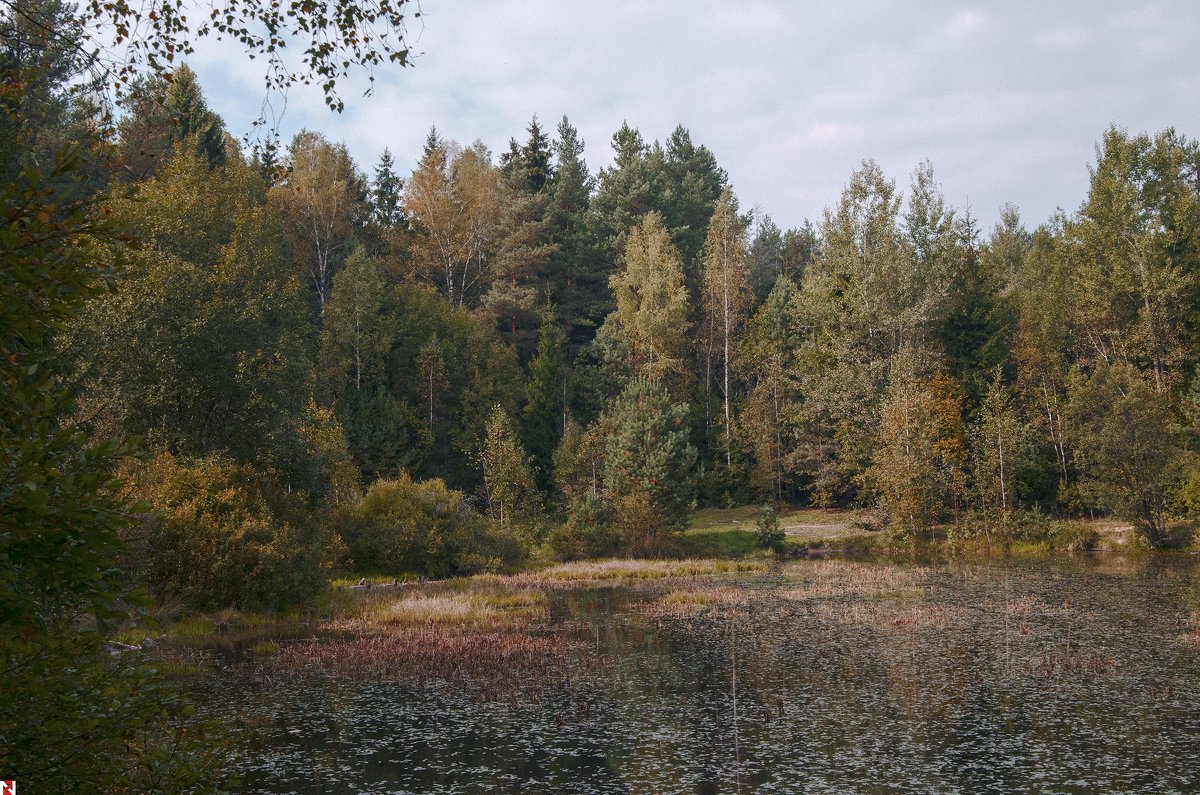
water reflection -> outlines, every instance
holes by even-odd
[[[234,761],[247,792],[964,792],[1186,792],[1200,789],[1200,650],[1188,620],[1200,605],[1194,566],[1186,560],[1127,564],[1106,560],[979,566],[908,567],[801,561],[766,575],[709,581],[679,593],[677,583],[551,593],[550,621],[604,659],[605,665],[556,680],[549,688],[517,682],[508,694],[476,694],[460,684],[327,680],[277,681],[247,695],[256,738]],[[210,712],[230,710],[225,690],[200,687]]]

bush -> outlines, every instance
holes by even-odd
[[[759,511],[756,522],[756,536],[757,546],[764,549],[769,549],[775,552],[782,552],[784,548],[785,534],[776,511],[770,504],[764,504]]]
[[[500,569],[518,564],[526,553],[525,546],[516,535],[478,515],[467,503],[463,494],[450,488],[440,478],[418,483],[402,472],[398,478],[375,481],[361,500],[339,510],[335,516],[335,525],[348,553],[347,563],[356,571],[383,573],[413,572],[436,577]]]
[[[153,509],[139,538],[131,539],[134,563],[152,589],[162,595],[178,595],[197,608],[272,608],[295,604],[313,595],[326,585],[325,563],[329,550],[328,538],[307,511],[303,495],[285,492],[271,476],[257,472],[251,466],[213,457],[186,463],[164,453],[134,476],[134,489]]]
[[[572,505],[567,521],[553,530],[549,539],[549,545],[557,558],[565,561],[613,555],[619,540],[599,497],[591,492],[587,492]]]

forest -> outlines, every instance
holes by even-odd
[[[918,163],[905,190],[866,159],[819,221],[784,231],[766,213],[745,211],[713,153],[680,126],[659,143],[625,123],[612,137],[613,163],[591,175],[577,131],[564,116],[551,134],[537,117],[500,153],[446,139],[433,127],[412,173],[400,174],[389,150],[365,174],[343,145],[305,130],[281,148],[241,146],[209,107],[193,72],[185,67],[137,83],[129,107],[103,139],[78,189],[98,198],[119,234],[98,245],[112,280],[55,341],[60,383],[73,399],[69,422],[96,438],[138,438],[142,454],[120,463],[122,498],[149,506],[128,531],[127,563],[153,592],[205,607],[290,605],[322,589],[332,572],[437,576],[513,569],[532,556],[666,555],[697,505],[874,506],[880,527],[905,535],[948,524],[958,535],[1015,533],[1045,517],[1113,514],[1132,521],[1152,547],[1172,544],[1174,524],[1199,509],[1200,316],[1200,147],[1177,134],[1103,130],[1084,203],[1028,231],[1012,205],[990,231],[944,199],[930,162]],[[44,138],[67,137],[82,114],[48,88]]]
[[[612,163],[592,174],[576,127],[535,117],[500,152],[448,139],[433,125],[410,173],[388,149],[369,167],[319,131],[304,130],[285,143],[237,138],[207,101],[196,74],[165,50],[145,50],[155,68],[120,72],[120,110],[82,83],[79,42],[45,33],[74,24],[71,10],[52,1],[2,19],[0,302],[0,609],[6,717],[0,730],[0,764],[51,782],[104,782],[104,791],[169,791],[196,783],[214,755],[181,697],[149,667],[113,662],[111,637],[154,611],[277,610],[319,602],[335,577],[441,579],[594,557],[676,557],[697,508],[761,505],[762,546],[785,551],[773,513],[797,506],[861,509],[865,531],[896,539],[1029,539],[1073,518],[1107,516],[1131,523],[1147,549],[1187,546],[1200,505],[1200,144],[1174,131],[1100,130],[1086,195],[1076,209],[1029,222],[1008,204],[991,230],[946,199],[928,160],[901,181],[865,159],[821,217],[786,230],[739,199],[715,155],[681,126],[654,141],[627,121],[611,135]]]

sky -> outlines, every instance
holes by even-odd
[[[565,113],[581,134],[592,173],[611,162],[611,136],[625,120],[648,140],[664,140],[679,123],[717,156],[744,208],[758,208],[786,228],[821,219],[863,159],[873,158],[906,193],[914,167],[929,158],[949,204],[968,207],[987,229],[1005,202],[1016,204],[1030,229],[1047,220],[1057,208],[1075,210],[1085,196],[1096,143],[1110,124],[1151,133],[1170,127],[1189,137],[1200,137],[1200,6],[1195,0],[1135,2],[855,2],[851,0],[690,2],[626,0],[593,3],[546,0],[421,0],[421,18],[407,32],[416,57],[410,67],[377,69],[372,97],[360,96],[368,83],[360,76],[341,87],[347,109],[340,115],[328,112],[318,89],[292,89],[278,127],[285,139],[306,126],[343,142],[368,174],[385,146],[393,152],[403,177],[412,169],[431,125],[465,146],[478,139],[499,154],[512,136],[521,141],[534,114],[551,131]],[[191,59],[210,102],[235,134],[248,132],[264,101],[263,76],[233,43],[203,42]]]

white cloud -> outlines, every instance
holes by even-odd
[[[849,0],[722,2],[621,0],[595,5],[556,0],[503,0],[482,4],[459,0],[426,0],[414,67],[379,71],[374,97],[363,99],[361,78],[342,87],[348,110],[340,116],[328,114],[317,89],[293,90],[281,130],[286,136],[305,125],[345,141],[365,170],[388,145],[403,166],[413,165],[430,125],[467,144],[478,137],[496,152],[523,131],[533,113],[551,130],[565,112],[580,130],[593,171],[611,161],[610,136],[624,120],[641,129],[646,139],[663,138],[680,122],[714,151],[746,206],[760,205],[783,226],[796,225],[835,202],[852,169],[865,158],[875,158],[902,187],[919,159],[931,157],[950,202],[970,202],[983,223],[990,224],[1005,200],[1019,204],[1028,223],[1042,222],[1059,206],[1073,208],[1082,200],[1095,142],[1110,123],[1151,130],[1173,126],[1189,136],[1200,136],[1200,49],[1200,19],[1191,0],[1151,0],[1132,8],[1117,0],[1080,5],[1019,0],[981,10],[952,1],[919,5]],[[258,113],[262,97],[261,62],[247,62],[234,45],[205,46],[193,61],[213,105],[240,133]]]

